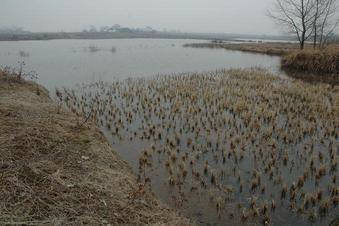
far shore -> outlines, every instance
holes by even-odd
[[[230,50],[239,51],[269,55],[276,56],[282,56],[288,54],[293,51],[298,51],[299,47],[297,43],[282,42],[276,41],[278,42],[241,42],[234,44],[235,43],[219,42],[194,43],[189,43],[184,45],[184,47],[201,48],[214,48],[218,49],[218,48]],[[306,49],[312,49],[311,45],[306,45]]]
[[[150,32],[30,32],[18,34],[0,34],[0,41],[18,41],[41,40],[71,39],[128,39],[139,38],[162,39],[185,39],[208,40],[212,40],[233,41],[244,42],[245,39],[247,43],[248,42],[252,42],[252,40],[276,40],[277,42],[282,41],[292,41],[290,37],[280,36],[249,35],[233,34],[221,34],[200,33],[178,32],[165,32],[154,31]]]

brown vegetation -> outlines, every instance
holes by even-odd
[[[143,225],[192,225],[191,221],[164,206],[152,196],[146,185],[137,183],[135,177],[128,166],[111,148],[99,130],[92,123],[87,123],[79,127],[83,119],[61,108],[50,99],[47,92],[43,87],[39,87],[40,92],[36,92],[37,84],[22,81],[15,77],[9,76],[0,71],[0,225],[14,224],[19,225]]]
[[[221,48],[229,50],[255,53],[280,56],[285,55],[291,52],[299,49],[299,48],[298,44],[286,43],[244,43],[234,44],[220,43],[216,43],[210,42],[212,43],[197,43],[185,44],[184,47],[203,48]],[[307,44],[307,48],[311,48],[311,46]]]
[[[293,52],[287,55],[282,58],[282,67],[286,69],[290,69],[307,72],[318,73],[339,74],[339,47],[334,45],[326,47],[326,49],[322,49],[298,51]]]

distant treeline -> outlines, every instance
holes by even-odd
[[[103,39],[136,38],[157,38],[162,39],[160,38],[169,39],[204,39],[209,40],[214,39],[212,35],[202,34],[178,33],[153,32],[129,32],[124,32],[55,32],[51,33],[51,32],[38,33],[16,34],[0,34],[0,41],[9,41],[32,40],[42,40],[65,39]],[[227,40],[227,36],[222,39]]]
[[[220,41],[235,41],[241,42],[244,38],[248,43],[251,39],[256,40],[276,40],[295,41],[295,38],[289,35],[280,36],[260,35],[229,34],[219,33],[190,33],[171,31],[158,31],[149,26],[142,28],[135,28],[123,27],[118,24],[111,26],[102,26],[98,28],[94,26],[84,29],[80,32],[31,32],[19,27],[0,27],[0,41],[9,41],[32,40],[42,40],[65,39],[107,39],[130,38],[153,38],[176,39],[196,39]],[[339,42],[339,36],[331,36],[331,42]]]
[[[97,32],[87,30],[82,32],[38,32],[16,33],[0,33],[0,41],[9,41],[32,40],[42,40],[65,39],[108,39],[131,38],[148,38],[171,39],[190,39],[211,40],[215,40],[232,41],[236,40],[240,38],[247,39],[259,39],[282,40],[291,40],[291,38],[287,36],[271,36],[249,35],[227,34],[220,34],[198,33],[187,33],[173,32],[147,31],[133,31],[127,30],[117,31],[111,32],[113,31],[95,31]]]
[[[104,33],[111,32],[123,32],[128,33],[141,32],[149,32],[153,33],[157,32],[156,30],[149,26],[148,26],[144,28],[135,28],[123,27],[118,24],[116,24],[112,26],[102,26],[99,28],[96,27],[92,25],[87,29],[83,29],[82,32],[89,32],[93,33],[98,32]]]
[[[5,34],[27,34],[31,32],[27,31],[20,27],[0,27],[0,35]]]
[[[19,27],[0,28],[0,41],[9,41],[32,40],[42,40],[65,39],[107,39],[130,38],[153,38],[176,39],[196,39],[221,41],[235,41],[233,40],[242,41],[239,39],[246,39],[248,43],[249,39],[266,40],[280,40],[293,41],[295,37],[289,36],[280,36],[258,35],[229,34],[207,33],[189,33],[169,31],[160,32],[151,27],[139,28],[133,28],[123,27],[117,24],[110,26],[102,26],[99,28],[92,26],[79,32],[31,32]],[[332,41],[339,42],[339,36],[334,36]]]

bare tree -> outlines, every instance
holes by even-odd
[[[315,12],[313,26],[313,33],[314,31],[313,38],[313,48],[316,48],[318,36],[318,21],[321,15],[323,14],[322,7],[321,8],[323,0],[315,0]]]
[[[337,14],[338,6],[337,0],[314,0],[315,2],[314,7],[315,7],[314,11],[315,15],[314,14],[313,32],[314,30],[313,39],[313,46],[315,49],[318,43],[319,43],[319,47],[323,47],[324,45],[327,41],[328,37],[332,34],[334,30],[337,26],[339,22],[339,19]]]
[[[314,11],[315,7],[315,0],[275,0],[274,10],[268,12],[268,16],[272,18],[276,23],[283,26],[287,31],[292,33],[296,35],[298,39],[300,45],[300,49],[304,49],[305,41],[309,39],[313,33],[314,27],[314,21],[315,15]]]
[[[317,0],[315,1],[319,1],[319,13],[317,17],[317,19],[314,25],[319,31],[319,34],[315,33],[314,36],[315,43],[318,40],[319,45],[322,49],[327,42],[330,35],[332,35],[334,30],[335,30],[339,23],[338,10],[338,1],[336,0]]]

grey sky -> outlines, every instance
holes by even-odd
[[[271,6],[272,0],[0,0],[0,27],[19,26],[34,31],[79,31],[92,25],[98,26],[118,24],[129,27],[140,27],[151,26],[160,31],[164,28],[192,32],[234,33],[251,34],[274,34],[281,33],[265,15],[266,10]]]

